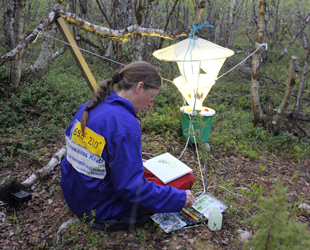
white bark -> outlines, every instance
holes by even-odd
[[[7,9],[4,15],[3,25],[3,29],[6,40],[6,43],[10,49],[11,49],[15,48],[14,39],[14,32],[13,34],[14,26],[15,7],[15,1],[13,0],[9,0],[8,2]]]
[[[16,3],[15,14],[13,38],[14,40],[14,47],[15,47],[19,44],[22,39],[22,35],[24,27],[24,14],[25,4],[26,0],[17,0]],[[22,61],[22,56],[18,56],[16,60],[12,62],[10,76],[11,83],[12,87],[18,87],[20,80]]]
[[[115,30],[108,28],[102,27],[91,23],[78,17],[74,14],[61,12],[60,16],[61,15],[67,23],[74,25],[88,32],[92,33],[96,35],[104,38],[108,38],[122,42],[128,42],[128,37],[135,33],[147,36],[155,36],[162,37],[166,39],[170,39],[173,40],[178,37],[183,36],[188,36],[190,30],[166,31],[158,29],[153,29],[141,27],[139,25],[135,24],[120,30]]]
[[[53,37],[56,37],[57,33],[57,27],[55,23],[53,23],[48,29],[45,34],[49,35],[44,37],[44,38],[40,54],[34,65],[29,66],[28,69],[30,71],[37,77],[40,78],[45,74],[52,59],[53,53],[55,46],[55,40],[50,38],[48,36]],[[64,9],[68,3],[69,0],[64,0],[54,5],[53,9],[55,12]]]
[[[65,45],[62,47],[52,55],[52,60],[53,60],[60,56],[61,55],[63,55],[68,48],[68,45]]]
[[[39,180],[39,179],[44,177],[50,174],[61,161],[62,157],[66,154],[66,147],[64,146],[55,154],[48,164],[43,168],[35,172],[28,178],[23,182],[22,183],[22,184],[27,186],[31,186]]]
[[[165,31],[157,29],[153,29],[141,27],[138,25],[132,25],[124,29],[120,30],[115,30],[95,25],[75,16],[74,14],[66,14],[60,13],[59,15],[64,17],[67,22],[96,35],[104,38],[108,38],[122,42],[128,42],[128,37],[135,33],[147,36],[156,36],[161,37],[172,40],[178,37],[183,36],[188,36],[190,32],[190,29],[174,31]],[[36,39],[39,33],[47,29],[54,21],[56,15],[55,10],[49,13],[47,18],[41,21],[41,24],[27,37],[15,48],[0,58],[0,68],[6,63],[10,61],[15,60],[19,56],[24,53],[25,50],[31,46],[31,45]]]
[[[66,229],[69,225],[74,224],[75,224],[80,221],[79,220],[78,218],[72,218],[67,221],[63,223],[62,223],[57,232],[56,242],[57,240],[57,242],[61,242],[62,237],[61,236],[61,232]]]
[[[260,60],[261,48],[254,53],[252,60],[252,73],[251,94],[251,104],[253,116],[253,122],[254,126],[256,126],[260,123],[262,123],[262,113],[261,106],[259,98],[259,80]],[[257,49],[263,43],[264,39],[265,26],[264,17],[266,10],[266,0],[260,0],[259,6],[260,14],[259,12],[258,27],[257,25],[258,32],[256,38],[255,49]]]
[[[1,57],[0,60],[0,67],[1,67],[5,64],[16,59],[16,58],[24,53],[26,49],[28,49],[35,40],[36,42],[37,36],[38,38],[39,33],[47,29],[49,26],[54,20],[55,16],[55,12],[53,11],[48,14],[48,17],[41,21],[40,25],[30,34],[16,47],[6,54]]]

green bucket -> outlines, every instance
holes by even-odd
[[[200,123],[198,120],[197,114],[196,110],[195,113],[193,121],[193,127],[190,131],[189,128],[191,119],[192,111],[191,107],[189,106],[184,106],[180,108],[180,109],[182,113],[181,115],[182,127],[182,132],[183,136],[186,141],[190,132],[190,134],[190,142],[194,143],[194,137],[192,136],[196,135],[196,141],[198,140],[197,135],[201,135],[200,131],[202,132],[202,136],[205,144],[206,143],[207,143],[209,138],[213,117],[216,113],[213,109],[205,107],[202,108],[200,114],[199,112],[200,119]],[[199,124],[199,123],[201,124],[201,129]]]

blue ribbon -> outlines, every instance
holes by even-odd
[[[200,25],[195,25],[195,22],[193,22],[193,28],[194,26],[196,27],[192,29],[189,37],[190,39],[188,48],[186,54],[185,52],[184,61],[185,63],[185,59],[190,47],[191,43],[191,39],[193,39],[194,41],[194,43],[190,53],[190,58],[192,62],[192,51],[195,46],[195,41],[198,38],[194,36],[196,35],[195,34],[198,28],[199,29],[200,29],[204,27],[209,27],[214,28],[214,26],[213,26],[207,22],[204,23]],[[185,71],[184,68],[184,63],[183,66],[183,71]]]
[[[185,54],[183,64],[183,72],[185,72],[184,68],[185,64],[184,64],[186,56],[189,50],[191,43],[191,39],[193,39],[194,41],[194,43],[190,53],[190,58],[192,62],[192,51],[195,46],[195,40],[198,38],[194,36],[196,35],[195,34],[198,28],[199,29],[200,29],[204,27],[209,27],[214,28],[214,26],[213,26],[207,22],[204,23],[200,25],[195,25],[195,22],[193,22],[193,27],[194,27],[191,32],[189,37],[190,39],[188,48],[186,53]],[[190,120],[192,121],[194,117],[195,106],[196,102],[194,104],[192,115]],[[197,92],[195,95],[195,100],[196,98]],[[186,76],[185,77],[186,79]]]

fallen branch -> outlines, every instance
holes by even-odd
[[[67,23],[74,25],[80,28],[97,36],[110,39],[115,40],[122,42],[129,42],[128,37],[132,36],[134,32],[135,33],[147,36],[156,36],[172,40],[178,37],[184,36],[188,36],[190,32],[190,29],[184,29],[176,31],[165,31],[158,29],[154,29],[141,27],[137,24],[129,26],[121,30],[115,30],[108,28],[102,27],[91,23],[79,17],[75,14],[71,13],[65,13],[61,11],[58,15],[64,18]]]
[[[15,48],[1,57],[0,60],[0,67],[9,62],[14,60],[24,53],[26,49],[30,47],[32,43],[36,41],[40,32],[44,31],[55,21],[55,17],[62,16],[68,23],[76,26],[88,32],[92,33],[96,35],[104,38],[108,38],[122,42],[129,42],[128,37],[132,36],[134,32],[135,33],[148,36],[156,36],[172,40],[178,37],[184,36],[188,36],[190,32],[190,29],[184,29],[176,31],[165,31],[157,29],[153,29],[141,27],[138,25],[132,25],[124,29],[120,30],[115,30],[99,26],[91,23],[78,17],[74,14],[70,13],[65,13],[61,11],[57,11],[57,16],[55,11],[53,11],[48,14],[48,17],[41,21],[40,25],[29,35]]]
[[[54,155],[48,164],[43,168],[35,172],[28,178],[23,182],[22,183],[22,184],[27,186],[31,186],[41,178],[42,178],[50,174],[61,161],[62,157],[66,154],[66,147],[64,146]]]
[[[73,224],[75,224],[80,221],[79,220],[78,218],[72,218],[67,221],[63,223],[62,223],[57,232],[57,242],[61,242],[62,237],[61,236],[61,232],[65,229],[70,225]]]
[[[300,112],[296,114],[293,114],[294,110],[292,109],[288,109],[282,113],[285,114],[286,114],[287,117],[292,117],[292,116],[298,120],[305,121],[305,122],[309,122],[310,120],[310,114],[307,114],[303,112]],[[273,109],[275,115],[277,113],[277,109]]]

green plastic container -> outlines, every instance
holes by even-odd
[[[190,132],[190,142],[194,143],[194,137],[193,137],[196,133],[196,141],[198,141],[197,135],[201,136],[200,135],[200,128],[196,110],[195,113],[193,121],[193,129],[189,130],[190,123],[192,112],[192,110],[190,106],[184,106],[180,108],[180,109],[182,113],[181,115],[182,127],[182,132],[183,136],[186,141]],[[212,109],[204,106],[199,114],[201,121],[200,120],[201,126],[202,136],[204,140],[204,143],[207,143],[209,138],[213,117],[214,116],[216,112]]]

